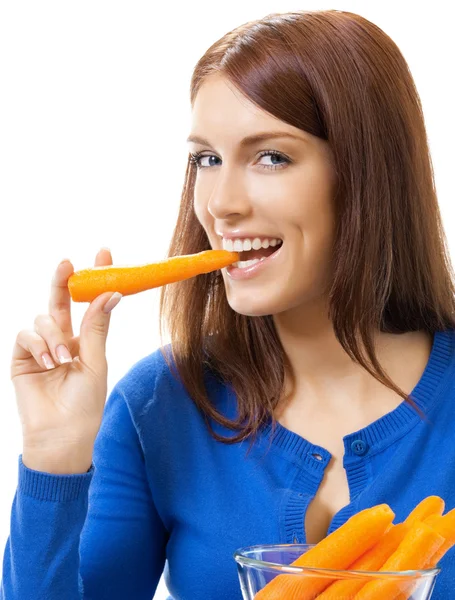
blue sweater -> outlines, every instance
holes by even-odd
[[[159,349],[136,363],[114,387],[107,401],[91,468],[86,474],[56,475],[27,469],[18,457],[18,484],[11,511],[11,527],[4,554],[1,594],[2,600],[151,600],[163,570],[169,591],[176,600],[242,600],[233,552],[240,547],[257,544],[305,542],[304,519],[306,510],[321,483],[331,453],[279,425],[269,449],[271,424],[264,426],[251,454],[245,456],[249,441],[232,445],[216,442],[207,430],[203,417],[180,384],[172,376]],[[447,511],[455,507],[455,332],[436,333],[427,367],[414,391],[414,399],[430,419],[424,422],[404,401],[396,409],[362,429],[344,437],[344,462],[350,489],[351,502],[333,517],[330,533],[356,512],[379,503],[388,502],[400,522],[424,496],[436,494],[445,498]],[[207,373],[205,385],[213,403],[230,418],[236,414],[236,397],[232,390]],[[449,600],[455,588],[455,547],[445,555],[432,600]],[[216,424],[215,430],[225,435],[233,434]]]

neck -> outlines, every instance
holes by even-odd
[[[364,402],[364,398],[373,398],[378,392],[383,394],[388,389],[379,382],[360,365],[354,362],[345,351],[335,336],[332,324],[328,317],[328,306],[326,302],[319,301],[274,316],[276,329],[293,371],[296,384],[291,388],[287,381],[285,395],[303,396],[307,399],[313,397],[316,403],[346,403],[348,398],[351,405],[357,400]],[[374,335],[375,352],[383,369],[403,391],[410,393],[420,377],[426,365],[431,351],[432,339],[426,332],[410,332],[403,334],[390,334],[376,331]],[[401,397],[389,390],[400,401]]]

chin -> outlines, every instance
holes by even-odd
[[[278,302],[274,302],[264,298],[230,298],[228,294],[227,300],[232,310],[245,316],[258,317],[276,314],[286,309],[286,307],[280,306]]]

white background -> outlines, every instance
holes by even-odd
[[[116,264],[141,264],[165,258],[177,213],[188,150],[185,140],[190,130],[189,84],[193,67],[205,50],[226,32],[243,23],[275,11],[333,9],[355,11],[378,25],[398,44],[409,65],[422,100],[434,166],[438,194],[452,257],[455,249],[455,231],[452,178],[454,167],[453,28],[443,2],[432,2],[420,11],[416,2],[295,2],[262,0],[243,2],[236,9],[231,2],[166,2],[78,0],[2,1],[0,7],[0,283],[1,287],[0,390],[0,557],[9,534],[10,511],[17,483],[17,461],[22,449],[21,432],[9,370],[11,353],[18,330],[32,328],[36,314],[46,313],[51,277],[61,259],[70,258],[76,270],[92,265],[99,247],[109,246]],[[135,362],[159,347],[158,321],[159,290],[153,290],[124,298],[112,314],[107,350],[109,365],[109,391]],[[73,304],[74,324],[77,332],[87,304]],[[154,598],[166,598],[166,589],[162,581]]]

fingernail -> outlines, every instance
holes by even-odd
[[[105,313],[109,313],[120,301],[122,297],[122,294],[115,292],[110,298],[104,306],[103,308],[103,312]]]
[[[100,250],[105,250],[109,252],[110,252],[110,248],[106,247],[103,247],[99,250],[102,251]]]
[[[47,369],[51,369],[55,368],[55,365],[50,355],[47,352],[42,354],[42,359]]]
[[[72,362],[72,358],[70,353],[68,349],[65,345],[62,344],[56,347],[56,354],[59,360],[60,364],[66,363],[68,362]]]

